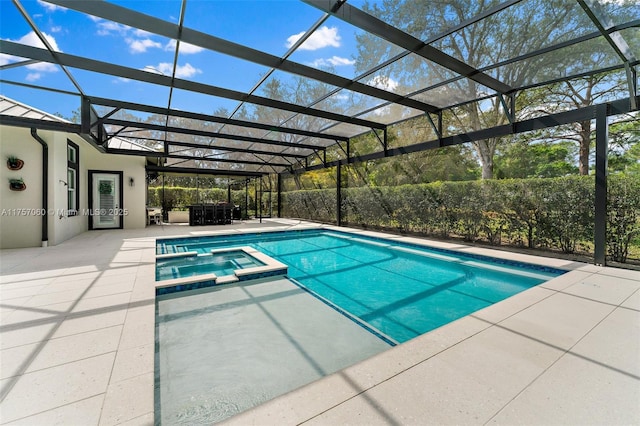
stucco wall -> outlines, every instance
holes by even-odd
[[[85,179],[88,179],[88,170],[117,171],[123,171],[123,204],[122,208],[127,210],[123,225],[124,229],[144,228],[146,225],[146,207],[145,203],[146,195],[146,183],[144,166],[145,162],[144,157],[140,157],[106,154],[102,154],[94,150],[85,162],[87,166],[87,170],[83,171]],[[130,178],[134,178],[133,186],[130,185]]]
[[[10,127],[0,126],[0,248],[13,248],[41,246],[41,238],[42,220],[40,215],[42,206],[42,146],[32,138],[29,130]],[[24,161],[24,167],[18,171],[10,171],[5,163],[9,155],[16,156]],[[9,179],[22,177],[28,189],[20,192],[12,191],[9,188]]]
[[[79,145],[80,163],[79,184],[80,208],[86,207],[88,198],[87,193],[87,179],[83,171],[85,159],[87,155],[86,151],[95,149],[83,143],[78,143],[77,136],[59,132],[37,132],[49,145],[49,175],[50,179],[49,186],[49,201],[51,214],[49,220],[54,223],[49,228],[49,245],[56,245],[88,229],[87,220],[82,215],[70,216],[66,213],[68,207],[67,202],[67,161],[67,138]]]
[[[70,217],[67,213],[67,138],[78,145],[80,157],[79,179],[80,211],[89,209],[88,200],[88,182],[89,170],[123,171],[123,207],[128,213],[123,219],[124,229],[143,228],[146,224],[144,158],[101,153],[77,135],[47,131],[38,131],[38,135],[47,143],[49,150],[49,192],[47,216],[48,224],[48,245],[56,245],[88,229],[89,218],[86,213]],[[42,146],[30,135],[30,129],[0,126],[0,153],[2,157],[0,188],[0,208],[3,214],[0,218],[0,248],[15,248],[41,246],[42,219],[40,215],[42,207]],[[9,171],[5,164],[7,155],[15,155],[26,161],[21,171]],[[12,176],[22,177],[27,185],[27,190],[20,192],[10,191],[8,179]],[[130,186],[130,178],[134,179],[134,185]]]

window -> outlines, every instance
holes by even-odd
[[[75,216],[79,207],[79,146],[68,140],[67,149],[67,176],[68,206],[67,204],[68,212],[68,216]]]

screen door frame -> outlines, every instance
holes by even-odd
[[[124,218],[122,212],[124,211],[123,194],[123,171],[94,170],[88,170],[89,190],[88,199],[90,215],[88,215],[89,219],[89,230],[116,229],[123,229]],[[110,177],[115,180],[116,202],[111,211],[106,213],[114,213],[106,216],[113,216],[113,223],[104,224],[100,223],[101,215],[101,208],[98,204],[100,199],[100,195],[98,191],[98,186],[93,184],[102,177]]]

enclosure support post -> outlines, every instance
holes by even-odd
[[[638,110],[638,105],[636,100],[637,84],[637,74],[634,67],[631,67],[628,62],[625,62],[625,69],[627,77],[628,89],[630,93],[630,110]]]
[[[90,134],[91,128],[91,105],[89,99],[83,96],[81,99],[81,132],[85,134]],[[100,144],[104,144],[106,142],[101,137],[99,141]]]
[[[608,143],[608,131],[607,104],[601,104],[596,107],[596,148],[595,177],[595,196],[594,261],[595,265],[606,265],[606,236],[607,214],[607,165]]]
[[[425,112],[425,116],[427,119],[438,139],[438,141],[442,139],[440,114],[438,114],[438,119],[439,121],[437,126],[429,112]]]
[[[439,111],[438,114],[438,127],[439,139],[438,137],[439,146],[443,146],[442,143],[442,139],[444,135],[443,130],[443,116],[442,111]]]
[[[278,174],[277,177],[277,217],[280,218],[282,217],[282,208],[281,210],[282,202],[281,192],[282,190],[282,174]]]
[[[196,175],[196,198],[197,204],[200,204],[201,202],[199,190],[199,175]]]
[[[165,195],[165,175],[163,172],[162,179],[162,207],[161,212],[162,210],[162,221],[168,221],[168,212],[166,212]]]
[[[269,195],[269,218],[273,217],[273,190],[273,183],[272,179],[270,175],[267,175],[269,185],[268,189]]]
[[[386,126],[383,130],[383,137],[384,153],[385,158],[388,154],[388,136],[387,129]]]
[[[249,178],[245,179],[245,200],[244,211],[245,216],[248,220],[249,217],[248,212],[248,190]]]
[[[260,219],[260,223],[262,223],[262,193],[260,192],[262,189],[262,176],[260,176],[256,181],[256,215],[261,218]],[[258,190],[258,180],[260,180],[260,190]]]
[[[341,163],[338,163],[336,170],[336,217],[337,226],[342,226],[342,186],[341,167]]]
[[[499,94],[499,98],[503,108],[504,113],[510,124],[513,124],[515,120],[515,117],[513,113],[513,97],[511,97],[511,105],[508,105],[502,94]]]

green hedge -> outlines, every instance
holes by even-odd
[[[636,176],[633,178],[618,178],[610,179],[611,183],[608,189],[608,212],[607,235],[607,251],[613,260],[621,262],[626,262],[630,247],[635,238],[636,247],[640,246],[640,202],[640,177]]]
[[[286,201],[283,198],[283,209],[286,205],[286,211],[283,212],[284,217],[290,217],[305,218],[334,224],[337,220],[336,215],[336,189],[331,190],[313,190],[299,191],[284,193],[281,195],[288,197]],[[289,197],[292,194],[296,195]]]
[[[164,191],[164,195],[165,205],[163,206],[163,188],[161,187],[149,187],[147,193],[147,205],[150,206],[165,207],[166,211],[175,210],[186,210],[187,206],[211,201],[213,202],[226,201],[228,194],[226,189],[220,188],[203,188],[173,187],[165,186]],[[231,203],[241,206],[243,215],[245,216],[258,214],[255,211],[255,191],[251,190],[248,191],[242,190],[231,190]],[[262,211],[263,215],[267,214],[266,194],[265,196],[265,204]],[[276,198],[274,194],[272,202],[274,203],[273,210],[277,210]],[[245,203],[248,202],[248,208],[245,212]]]
[[[467,241],[484,241],[495,245],[506,244],[545,248],[571,253],[591,246],[594,232],[594,178],[590,176],[574,176],[550,179],[497,180],[458,182],[442,182],[391,187],[369,187],[347,188],[342,190],[343,224],[413,232],[443,237],[460,237]],[[609,177],[607,246],[609,258],[625,263],[634,240],[640,233],[640,176],[615,175]],[[282,194],[283,216],[335,223],[336,189],[286,192]]]
[[[222,201],[226,201],[227,197],[227,190],[219,188],[204,189],[200,188],[172,187],[149,187],[147,204],[150,206],[163,206],[163,189],[166,209],[170,210],[178,208],[184,208],[187,206],[204,202],[211,199],[213,202]]]

